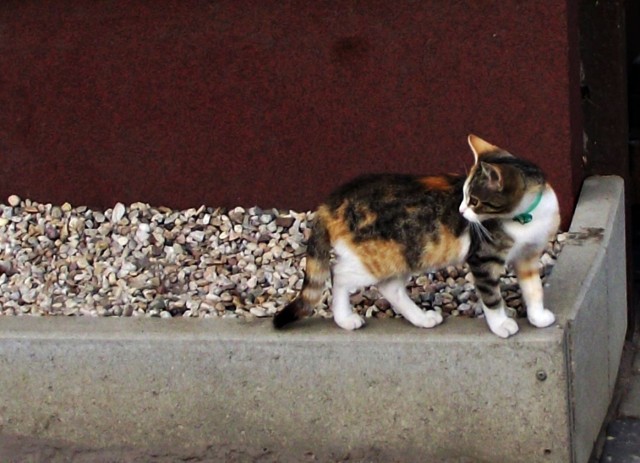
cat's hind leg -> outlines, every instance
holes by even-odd
[[[354,330],[363,326],[365,322],[363,317],[353,311],[350,303],[349,296],[351,289],[338,280],[334,279],[333,285],[332,296],[333,298],[331,307],[335,323],[342,328],[348,330]]]
[[[394,278],[378,283],[377,287],[380,292],[389,302],[395,311],[400,314],[411,323],[416,326],[426,328],[431,328],[443,322],[443,316],[434,310],[429,310],[425,311],[418,307],[411,299],[407,293],[403,279]]]
[[[333,268],[332,283],[332,302],[331,307],[335,323],[342,328],[348,330],[354,330],[363,326],[365,322],[363,317],[353,311],[351,305],[349,296],[352,291],[362,287],[376,283],[376,278],[368,272],[358,257],[346,244],[339,242],[334,247],[336,254],[336,262]]]

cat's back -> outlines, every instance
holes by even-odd
[[[339,187],[331,193],[323,205],[334,211],[347,204],[373,207],[379,209],[388,209],[398,212],[404,207],[413,207],[435,205],[446,202],[451,199],[454,203],[462,197],[462,190],[465,178],[461,176],[452,175],[430,176],[418,176],[402,174],[370,174],[355,178]]]
[[[332,245],[341,242],[347,243],[364,260],[374,257],[396,263],[393,268],[407,270],[415,270],[436,263],[424,262],[425,252],[433,250],[430,243],[439,243],[438,247],[447,247],[458,256],[456,241],[466,231],[468,224],[458,211],[465,178],[453,175],[437,176],[417,176],[393,174],[380,174],[359,177],[335,190],[318,210],[317,218],[327,229]],[[438,251],[435,255],[442,255],[443,262],[448,251]],[[375,275],[385,273],[377,270]],[[381,263],[375,267],[385,267]],[[391,247],[395,252],[388,252]]]

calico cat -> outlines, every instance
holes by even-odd
[[[474,135],[469,135],[468,142],[475,157],[475,163],[466,177],[453,175],[423,177],[391,174],[371,175],[359,178],[339,188],[318,208],[308,244],[305,277],[299,296],[274,316],[274,326],[278,328],[312,314],[314,305],[319,302],[325,282],[333,272],[333,298],[331,307],[335,323],[347,330],[359,329],[365,320],[350,308],[349,294],[355,289],[374,284],[396,312],[418,327],[432,328],[443,321],[443,316],[434,310],[421,310],[406,293],[405,282],[408,275],[467,262],[473,275],[486,320],[491,331],[504,339],[514,334],[520,329],[515,320],[507,316],[499,284],[505,265],[512,265],[515,269],[527,309],[528,321],[536,327],[547,327],[556,321],[553,313],[543,307],[543,291],[538,268],[538,260],[548,241],[557,231],[560,219],[557,197],[540,169],[531,162],[518,158]],[[329,268],[332,249],[336,258],[334,266]]]

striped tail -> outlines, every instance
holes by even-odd
[[[296,299],[275,315],[273,322],[275,328],[281,328],[290,323],[312,315],[314,306],[321,300],[325,283],[330,275],[330,254],[331,246],[328,231],[320,216],[317,215],[307,247],[305,275],[301,292]]]

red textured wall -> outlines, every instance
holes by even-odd
[[[16,193],[43,202],[112,206],[116,201],[140,201],[177,207],[235,205],[308,209],[339,183],[362,172],[461,172],[473,161],[466,144],[466,133],[474,132],[522,156],[537,160],[547,171],[560,196],[567,223],[583,173],[579,165],[581,136],[577,62],[577,25],[569,1],[355,1],[55,0],[3,0],[0,6],[0,196]]]

